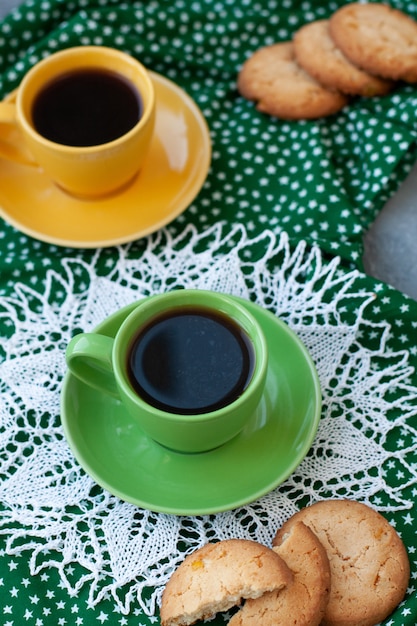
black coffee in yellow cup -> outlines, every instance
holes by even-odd
[[[54,53],[33,66],[25,76],[17,90],[16,102],[0,102],[0,122],[18,125],[25,149],[20,161],[27,162],[27,150],[32,156],[31,163],[40,166],[53,182],[70,194],[89,199],[105,196],[116,192],[131,182],[140,170],[148,152],[153,133],[155,118],[155,97],[153,83],[145,67],[133,57],[118,50],[99,46],[79,46]],[[96,84],[94,89],[89,88],[89,105],[84,107],[81,83],[87,88],[89,82]],[[96,135],[85,140],[94,122]],[[82,141],[75,140],[76,135],[85,135]],[[109,126],[114,126],[112,134],[108,135]],[[17,144],[13,159],[20,149]],[[85,118],[80,114],[83,108]],[[109,123],[109,117],[115,118]]]
[[[138,123],[141,117],[143,106],[141,97],[137,88],[120,74],[102,69],[91,68],[71,71],[52,80],[37,94],[32,107],[32,118],[34,127],[40,135],[53,142],[69,146],[88,147],[110,142],[126,134]]]

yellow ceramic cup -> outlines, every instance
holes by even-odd
[[[67,49],[53,54],[36,64],[25,76],[17,91],[16,102],[0,102],[0,144],[1,142],[1,123],[16,124],[22,135],[23,146],[16,145],[7,153],[0,148],[0,155],[23,163],[39,165],[56,184],[72,195],[89,198],[99,197],[115,192],[130,182],[139,171],[146,157],[152,136],[155,117],[155,98],[153,84],[144,66],[131,56],[115,49],[97,46],[82,46]],[[142,114],[136,125],[123,135],[107,143],[85,147],[68,146],[51,141],[42,136],[34,127],[32,117],[33,103],[40,91],[48,84],[66,73],[95,69],[116,73],[131,84],[139,92],[142,103]]]

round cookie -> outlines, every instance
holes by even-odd
[[[286,120],[313,119],[333,114],[341,110],[348,102],[348,98],[339,92],[325,88],[306,72],[295,62],[293,42],[283,42],[264,47],[256,51],[243,65],[239,73],[237,87],[242,96],[257,103],[256,107],[259,111]]]
[[[350,62],[338,47],[330,36],[328,20],[318,20],[305,25],[296,32],[293,39],[295,57],[298,64],[319,82],[326,87],[336,89],[344,93],[368,97],[387,94],[394,86],[393,82],[372,75],[360,69]]]
[[[170,578],[163,592],[160,614],[162,626],[184,626],[192,624],[199,620],[210,618],[218,612],[227,610],[247,598],[256,598],[267,592],[281,589],[292,582],[292,573],[280,556],[274,550],[254,541],[242,539],[231,539],[207,544],[186,557]]]
[[[284,560],[293,573],[294,578],[292,583],[279,592],[270,592],[255,600],[247,600],[242,609],[235,614],[229,622],[229,626],[252,626],[256,625],[267,626],[319,626],[323,617],[329,596],[330,586],[330,568],[327,553],[315,534],[303,523],[299,522],[294,524],[288,533],[282,537],[282,543],[274,549]]]
[[[331,36],[337,45],[351,62],[368,72],[389,79],[406,81],[412,83],[417,82],[417,23],[403,12],[380,3],[372,3],[366,4],[354,3],[346,5],[337,11],[330,17],[329,26]]]
[[[387,617],[405,596],[410,573],[408,557],[404,545],[395,530],[382,515],[362,503],[348,500],[328,500],[316,503],[301,510],[288,520],[277,533],[273,545],[279,545],[284,537],[297,522],[302,521],[315,533],[326,550],[330,562],[331,580],[330,596],[322,622],[323,626],[374,626]]]

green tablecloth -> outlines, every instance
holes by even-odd
[[[29,0],[0,23],[0,95],[4,97],[18,85],[26,70],[45,54],[74,45],[94,44],[117,47],[139,58],[150,69],[171,79],[183,88],[201,108],[210,128],[213,150],[212,164],[204,187],[187,210],[168,227],[172,237],[180,235],[188,224],[199,233],[222,221],[226,230],[240,223],[255,242],[252,249],[263,248],[255,239],[267,228],[277,235],[286,232],[292,249],[302,240],[317,245],[326,261],[340,255],[339,275],[361,267],[363,234],[387,199],[395,192],[417,158],[417,92],[414,86],[400,85],[391,95],[373,100],[357,99],[338,115],[314,122],[283,122],[257,113],[252,103],[243,100],[236,91],[236,74],[243,61],[258,47],[291,38],[292,33],[305,22],[330,15],[343,2],[246,0],[168,0],[122,2],[110,0]],[[0,622],[9,626],[26,623],[36,626],[75,624],[108,624],[145,625],[159,622],[157,615],[147,617],[136,602],[125,616],[108,597],[91,606],[87,579],[75,596],[67,592],[58,567],[45,567],[35,574],[37,540],[30,544],[27,531],[9,507],[2,506],[0,517],[5,534],[0,537]],[[401,353],[407,361],[403,383],[392,390],[392,419],[398,419],[398,430],[386,445],[403,450],[403,458],[386,469],[390,481],[406,501],[414,502],[417,486],[416,469],[417,377],[413,369],[417,362],[417,304],[386,285],[360,275],[356,279],[357,291],[375,292],[376,300],[365,309],[368,321],[388,323],[381,360]],[[13,350],[12,308],[23,294],[48,293],[59,302],[62,281],[46,283],[47,271],[62,275],[62,259],[73,258],[89,264],[94,257],[95,251],[60,248],[31,239],[2,221],[0,227],[0,368]],[[414,507],[394,507],[389,495],[380,494],[373,504],[386,512],[407,544],[412,567],[410,590],[404,605],[385,623],[390,626],[414,625],[417,621],[417,604],[414,587],[417,570],[415,559]],[[103,269],[117,263],[120,251],[111,247],[100,256]],[[20,554],[18,542],[6,547],[8,529],[19,527],[25,550]],[[342,308],[347,319],[354,320],[357,315],[357,299],[347,297]],[[417,19],[417,2],[391,2]],[[86,573],[73,554],[72,583]],[[129,259],[140,259],[143,252],[141,241],[129,247]],[[375,333],[363,334],[362,344],[373,346]],[[1,463],[14,452],[9,447],[0,452]],[[8,392],[0,371],[0,382],[4,402]],[[1,480],[11,480],[8,472],[0,469]],[[8,425],[0,424],[0,443]],[[400,399],[408,392],[407,411]],[[156,249],[161,253],[163,242],[155,242]],[[309,267],[303,271],[308,280]]]

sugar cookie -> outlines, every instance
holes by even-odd
[[[340,49],[336,45],[329,33],[329,20],[319,20],[305,25],[296,32],[293,38],[295,58],[299,65],[325,87],[336,89],[346,94],[363,96],[367,97],[385,95],[393,88],[395,82],[386,80],[370,74],[360,69],[350,62]]]
[[[279,592],[272,591],[255,600],[247,600],[242,609],[235,614],[229,622],[229,626],[252,626],[256,625],[265,626],[319,626],[322,620],[329,597],[330,585],[330,568],[327,553],[315,534],[303,523],[299,522],[294,524],[288,533],[282,536],[282,543],[274,549],[284,560],[293,573],[293,582]]]
[[[374,626],[387,617],[405,596],[410,573],[408,557],[402,541],[394,529],[383,516],[368,506],[355,501],[345,500],[328,500],[319,502],[301,510],[288,520],[277,533],[273,545],[279,545],[295,523],[302,521],[315,533],[326,550],[330,562],[331,580],[331,592],[322,624],[326,626]]]
[[[306,72],[295,62],[293,42],[283,42],[264,47],[256,51],[243,65],[238,76],[238,89],[242,96],[257,103],[256,108],[260,111],[282,119],[292,120],[303,119],[313,119],[333,114],[341,110],[348,102],[348,97],[337,91],[325,88]]]
[[[343,6],[330,17],[329,26],[331,36],[337,45],[352,63],[372,74],[395,80],[402,80],[412,83],[417,81],[417,22],[401,11],[379,3],[372,3],[366,4],[354,3]]]
[[[170,578],[163,593],[160,613],[162,626],[187,626],[199,620],[210,618],[218,612],[227,610],[234,605],[239,605],[244,598],[256,598],[267,592],[281,589],[292,582],[292,573],[280,556],[274,550],[254,541],[242,539],[231,539],[207,544],[186,557]]]

